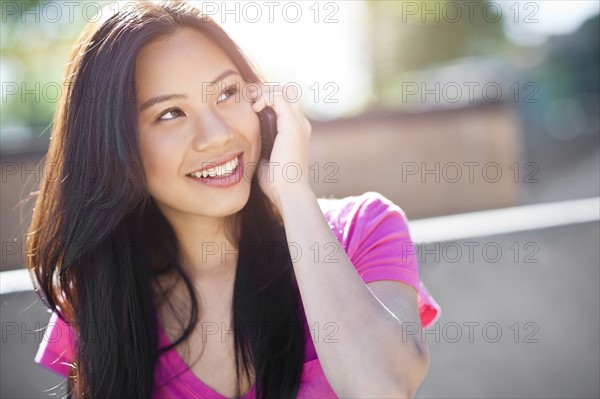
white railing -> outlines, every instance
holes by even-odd
[[[545,203],[444,216],[422,219],[410,220],[409,225],[412,241],[417,244],[460,240],[470,238],[512,233],[596,221],[600,220],[600,197]],[[26,269],[20,269],[11,271],[0,272],[0,295],[16,292],[33,290],[31,279]]]

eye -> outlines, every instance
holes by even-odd
[[[166,121],[175,119],[179,114],[183,114],[183,112],[178,108],[169,108],[157,118],[157,121]],[[165,118],[166,115],[171,115],[171,117]]]
[[[238,92],[236,83],[235,84],[228,87],[223,91],[221,95],[217,101],[217,103],[223,102],[230,98],[231,96],[236,94]],[[224,95],[226,97],[223,99]]]

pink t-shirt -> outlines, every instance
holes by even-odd
[[[429,293],[420,279],[418,260],[413,251],[406,251],[412,246],[406,215],[401,208],[382,195],[376,192],[367,192],[362,195],[336,199],[318,199],[319,204],[332,230],[362,279],[366,283],[379,280],[394,280],[403,282],[415,287],[418,293],[418,303],[422,327],[425,328],[436,321],[440,314],[440,307]],[[193,374],[174,348],[160,357],[155,373],[155,387],[152,398],[226,398],[205,384]],[[68,376],[74,348],[75,339],[73,330],[53,312],[44,338],[35,357],[35,362],[63,376]],[[297,398],[337,398],[324,374],[315,350],[313,339],[305,319],[304,323],[306,346],[302,375]],[[160,323],[159,344],[162,347],[171,343]],[[243,398],[255,399],[254,385]]]

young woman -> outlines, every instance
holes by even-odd
[[[85,28],[71,54],[66,73],[67,94],[58,106],[46,162],[56,174],[42,181],[27,237],[28,267],[40,295],[53,314],[35,361],[68,378],[69,395],[80,398],[181,398],[236,397],[257,398],[400,397],[413,395],[428,371],[428,345],[421,339],[420,330],[437,319],[439,308],[420,280],[418,262],[412,253],[405,212],[375,191],[341,199],[316,199],[307,179],[310,126],[291,93],[265,84],[224,31],[192,5],[180,2],[154,3],[140,2]],[[277,133],[269,160],[264,157],[258,113],[269,105],[277,115]],[[289,178],[282,167],[292,163],[302,174]]]

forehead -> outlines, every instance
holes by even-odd
[[[222,49],[200,32],[191,28],[180,28],[173,34],[151,43],[143,47],[138,54],[136,61],[135,76],[138,89],[143,93],[158,90],[163,87],[176,85],[180,87],[187,87],[204,82],[209,82],[225,69],[237,70],[233,63]]]

